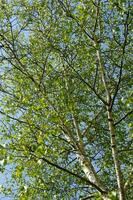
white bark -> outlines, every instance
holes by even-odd
[[[104,186],[103,185],[101,182],[101,181],[98,176],[90,160],[85,156],[83,154],[79,153],[78,155],[77,153],[77,157],[81,166],[82,169],[89,181],[91,181],[93,183],[102,191],[101,194],[104,200],[109,200],[109,198],[107,196],[107,188]]]
[[[86,153],[84,147],[82,136],[82,135],[79,128],[78,122],[75,116],[73,114],[73,124],[75,128],[77,137],[78,144],[77,145],[77,157],[81,166],[82,169],[89,181],[97,186],[101,192],[103,195],[104,193],[104,197],[105,200],[107,200],[107,197],[107,196],[108,195],[105,196],[106,193],[107,195],[107,193],[107,189],[105,188],[101,182],[101,181],[96,172],[90,160],[86,155]],[[106,199],[105,198],[106,197],[106,198]]]
[[[110,107],[107,107],[108,117],[108,121],[110,133],[111,141],[112,155],[114,162],[116,174],[117,181],[119,193],[119,199],[121,200],[125,200],[125,194],[124,190],[123,179],[120,166],[118,154],[117,150],[117,146],[115,136],[115,131],[113,119],[112,114],[109,108]]]
[[[106,81],[106,76],[103,62],[101,56],[99,48],[97,51],[97,57],[99,64],[101,75],[102,80],[105,90],[106,94],[107,102],[108,105],[106,106],[107,110],[108,118],[108,124],[110,132],[111,144],[112,151],[112,155],[114,163],[116,175],[118,188],[119,194],[119,200],[125,200],[125,194],[124,190],[123,179],[121,170],[119,161],[117,149],[117,145],[115,137],[116,135],[114,125],[112,114],[112,111],[110,110],[111,102],[111,96],[110,92],[108,88],[108,85]],[[95,46],[98,46],[96,45],[98,44],[94,43]]]

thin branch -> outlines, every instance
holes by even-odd
[[[44,76],[46,72],[46,67],[48,59],[50,52],[49,52],[45,59],[43,67],[42,74],[40,80],[39,86],[42,84]]]
[[[27,124],[29,124],[27,122],[20,120],[17,118],[11,116],[2,111],[0,111],[0,114],[5,115],[7,117],[20,123]]]
[[[95,89],[97,80],[98,72],[98,64],[96,64],[96,70],[94,80],[93,88]]]
[[[125,51],[127,43],[128,29],[129,23],[128,25],[129,14],[129,10],[128,10],[126,19],[125,24],[125,34],[124,32],[125,38],[122,50],[122,55],[120,67],[119,78],[115,91],[114,95],[112,99],[111,108],[112,109],[117,95],[119,90],[122,77],[123,70],[124,60]]]
[[[99,15],[99,10],[100,0],[98,0],[98,1],[97,5],[94,1],[93,3],[96,8],[96,16],[94,28],[93,32],[95,33],[97,28]]]
[[[129,112],[125,115],[118,121],[115,123],[114,122],[114,126],[118,125],[121,121],[125,120],[127,117],[133,113],[133,110]]]
[[[66,61],[70,68],[72,68],[82,82],[90,88],[95,94],[103,103],[103,104],[108,105],[108,103],[103,99],[99,93],[97,93],[96,89],[87,82],[86,81],[75,69],[68,61]]]
[[[68,166],[76,160],[78,159],[76,158],[72,159],[68,164],[67,162],[66,167]]]
[[[82,28],[82,30],[85,34],[85,36],[86,34],[88,38],[92,41],[94,41],[94,39],[82,26],[79,22],[77,18],[71,13],[69,9],[67,9],[63,2],[60,0],[58,0],[58,1],[61,6],[63,10],[66,14],[66,16],[74,20],[75,20],[75,21],[80,28]]]
[[[23,66],[23,64],[18,57],[15,52],[14,47],[13,50],[10,46],[10,44],[13,48],[13,44],[8,40],[7,39],[6,37],[1,34],[0,35],[3,39],[5,41],[5,45],[6,44],[8,49],[10,50],[14,57],[12,58],[16,60],[21,67],[17,67],[9,58],[8,60],[14,67],[27,77],[32,80],[33,83],[34,81],[35,85],[37,85],[37,83],[34,78],[30,75],[28,71],[26,69],[24,64]],[[24,69],[26,71],[23,71],[23,67]],[[5,51],[7,50],[5,49],[4,49]]]

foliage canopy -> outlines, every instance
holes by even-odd
[[[64,200],[75,199],[119,200],[132,199],[133,195],[131,191],[132,179],[133,174],[131,159],[132,145],[131,125],[132,108],[131,104],[132,86],[131,64],[132,46],[132,37],[131,10],[132,2],[129,0],[89,0],[70,0],[37,0],[33,1],[27,0],[5,0],[0,3],[1,10],[0,17],[0,92],[1,134],[0,139],[1,143],[0,150],[0,168],[1,172],[7,171],[9,166],[12,166],[10,174],[11,176],[8,184],[1,187],[1,191],[7,195],[11,195],[15,199],[23,200],[60,199]]]

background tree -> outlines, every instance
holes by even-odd
[[[132,169],[131,156],[132,146],[131,126],[130,117],[132,113],[131,102],[132,85],[131,78],[131,55],[132,46],[131,7],[132,3],[128,0],[110,1],[99,0],[93,1],[80,1],[46,0],[42,1],[14,0],[12,1],[1,1],[0,28],[0,34],[1,84],[0,88],[1,94],[1,144],[0,148],[1,154],[1,168],[2,172],[7,165],[12,166],[11,173],[11,181],[6,188],[2,187],[2,191],[8,194],[12,194],[13,198],[22,200],[27,199],[97,199],[102,199],[106,200],[117,199],[121,200],[132,199],[131,185]]]

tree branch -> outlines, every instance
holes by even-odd
[[[37,158],[42,160],[48,164],[49,165],[55,167],[60,170],[69,174],[85,182],[98,190],[99,192],[104,193],[106,192],[104,191],[95,184],[90,181],[86,178],[79,175],[67,169],[62,167],[57,164],[52,162],[44,157],[38,158],[40,157],[36,156],[32,151],[31,153],[32,155]]]
[[[124,60],[125,50],[127,43],[128,29],[129,23],[128,25],[129,14],[129,10],[128,10],[126,19],[125,24],[125,34],[124,32],[125,38],[122,50],[122,55],[120,67],[119,78],[118,83],[117,83],[114,95],[112,99],[111,108],[112,109],[117,95],[119,90],[122,77],[123,68]]]
[[[114,126],[118,125],[121,121],[125,120],[127,117],[133,113],[133,110],[129,112],[118,121],[115,123],[114,122]]]

